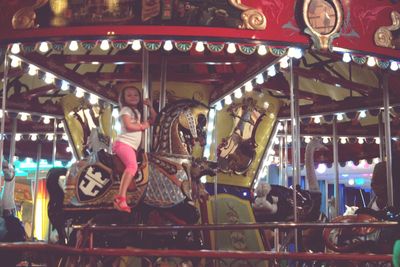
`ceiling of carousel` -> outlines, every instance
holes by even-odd
[[[56,118],[57,148],[56,159],[67,161],[71,159],[72,153],[65,151],[69,144],[62,138],[64,131],[58,124],[63,114],[58,102],[64,95],[74,92],[78,86],[100,97],[100,101],[116,102],[118,90],[124,83],[134,83],[140,86],[142,79],[142,50],[136,51],[124,41],[107,43],[108,47],[101,47],[100,43],[90,40],[79,42],[76,51],[72,51],[66,43],[53,42],[45,53],[32,48],[35,44],[24,44],[25,52],[17,55],[21,62],[11,62],[11,67],[7,74],[7,104],[5,152],[9,151],[10,135],[12,128],[11,118],[18,116],[17,131],[21,137],[16,146],[16,156],[36,158],[37,148],[37,141],[32,140],[32,134],[37,133],[39,138],[43,139],[42,158],[51,159],[53,141],[46,139],[46,134],[54,133],[54,118]],[[303,142],[310,136],[332,137],[332,119],[334,115],[343,114],[343,120],[338,121],[338,136],[347,137],[345,144],[339,144],[339,160],[343,162],[348,160],[369,159],[379,156],[378,147],[374,138],[379,136],[378,125],[378,115],[383,104],[381,77],[385,74],[388,78],[392,109],[392,130],[394,135],[400,129],[396,106],[400,104],[400,93],[396,87],[400,82],[400,76],[392,71],[357,63],[354,59],[349,63],[344,63],[340,54],[307,50],[301,59],[294,59],[293,72],[298,79],[300,103],[300,112],[302,120],[301,133]],[[154,101],[157,107],[158,93],[163,66],[166,70],[167,92],[174,87],[184,91],[184,86],[200,86],[210,93],[210,103],[221,99],[237,87],[277,62],[276,75],[264,75],[264,82],[253,82],[254,89],[281,99],[285,103],[278,116],[287,119],[290,115],[290,70],[279,64],[280,56],[270,49],[268,54],[262,56],[257,53],[249,55],[240,52],[228,53],[225,48],[218,52],[213,52],[209,49],[199,52],[193,48],[186,52],[179,51],[175,48],[168,52],[163,49],[149,52],[149,79]],[[317,156],[318,161],[332,162],[332,149]],[[62,80],[68,80],[72,86],[64,90]],[[30,113],[26,121],[21,120],[22,112]],[[180,97],[180,93],[167,95],[170,100],[174,97]],[[4,76],[4,64],[1,65],[0,76]],[[56,76],[46,77],[47,70]],[[50,116],[50,124],[47,118],[42,116]],[[33,51],[26,52],[29,48]]]

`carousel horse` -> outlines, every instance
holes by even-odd
[[[262,119],[265,114],[265,110],[263,110],[256,105],[256,100],[249,98],[245,98],[242,103],[229,106],[228,111],[234,118],[234,125],[232,133],[228,137],[223,139],[221,144],[218,147],[218,163],[221,171],[227,173],[244,174],[255,158],[257,145],[255,140],[255,136],[257,128]]]
[[[260,183],[255,190],[256,196],[252,205],[257,222],[290,221],[294,220],[293,213],[293,189],[278,185],[272,185],[264,183]],[[322,222],[327,220],[326,216],[320,212],[322,197],[315,172],[313,155],[316,150],[326,149],[319,139],[313,138],[307,145],[305,155],[306,178],[309,185],[309,190],[302,189],[298,186],[296,187],[297,209],[298,220],[302,222]],[[302,232],[302,245],[304,250],[319,251],[323,251],[324,245],[321,239],[322,230],[316,229],[304,229]]]
[[[73,164],[69,170],[63,169],[51,169],[47,176],[47,187],[50,198],[48,208],[49,219],[57,230],[61,243],[67,243],[67,235],[64,230],[67,223],[125,224],[145,223],[149,225],[168,222],[181,224],[196,223],[199,218],[199,212],[193,204],[195,192],[205,192],[199,179],[202,175],[216,175],[217,164],[203,159],[194,159],[192,155],[194,145],[197,140],[201,145],[205,145],[205,134],[208,108],[195,100],[180,100],[164,108],[158,115],[153,135],[152,153],[138,153],[139,165],[138,172],[135,177],[137,189],[133,191],[129,188],[127,193],[128,205],[135,207],[132,214],[122,213],[113,209],[113,197],[118,191],[121,176],[124,169],[123,164],[116,155],[109,154],[103,150],[91,153],[88,158],[79,161]],[[65,179],[65,186],[61,181]],[[142,238],[142,244],[146,241]]]

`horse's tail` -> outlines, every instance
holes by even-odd
[[[66,175],[67,169],[65,168],[53,168],[48,171],[46,181],[47,190],[49,194],[48,213],[49,219],[53,226],[57,230],[59,237],[59,242],[63,244],[66,238],[65,231],[64,226],[65,228],[65,218],[63,210],[64,191],[59,184],[59,180],[60,176]]]

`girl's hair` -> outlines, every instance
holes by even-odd
[[[142,96],[140,91],[137,87],[133,86],[126,86],[128,87],[124,87],[120,92],[118,99],[120,107],[120,109],[126,106],[127,107],[131,108],[133,110],[134,107],[131,106],[126,103],[125,96],[125,92],[128,90],[135,90],[138,92],[140,99],[136,108],[140,113],[142,117],[143,115],[143,105]]]

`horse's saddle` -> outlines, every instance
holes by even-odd
[[[113,170],[113,174],[114,180],[120,180],[125,169],[125,166],[121,159],[115,154],[111,154],[105,151],[105,150],[101,150],[97,152],[97,154],[99,162],[103,164],[112,170]],[[142,180],[141,177],[141,173],[143,169],[147,167],[148,162],[147,155],[143,150],[138,150],[137,155],[138,167],[138,171],[135,176],[135,180]]]

